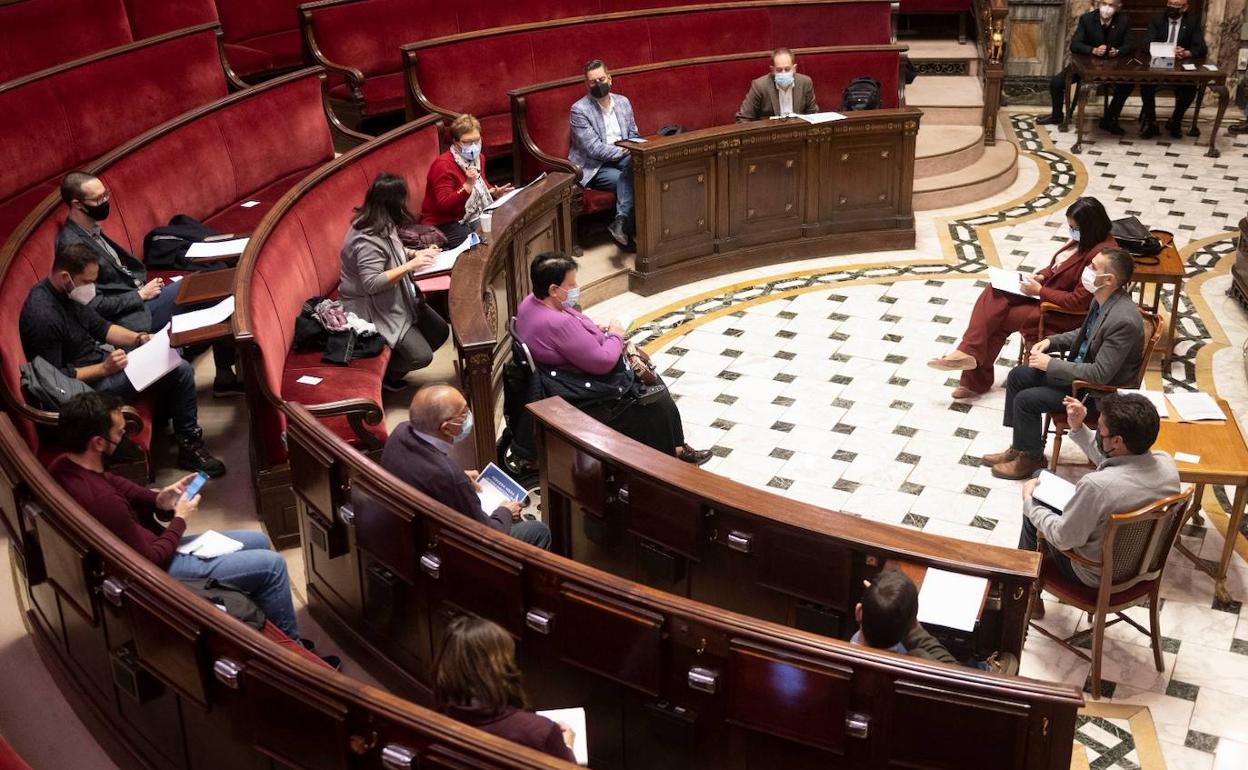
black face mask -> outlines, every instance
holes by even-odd
[[[111,201],[107,200],[102,203],[94,205],[88,204],[84,201],[82,204],[84,212],[92,219],[97,222],[105,220],[109,216]]]
[[[610,94],[611,91],[609,83],[603,82],[595,82],[589,87],[589,91],[592,96],[599,99],[603,98]]]
[[[1166,15],[1171,19],[1178,19],[1183,15],[1184,11],[1183,9],[1167,7],[1166,11]]]

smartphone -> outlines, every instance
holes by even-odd
[[[204,484],[208,481],[209,476],[202,471],[197,473],[195,478],[188,484],[184,494],[185,499],[189,500],[195,497],[200,491]]]

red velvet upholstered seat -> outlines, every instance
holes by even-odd
[[[291,69],[300,66],[304,61],[298,22],[298,6],[305,0],[216,0],[217,12],[224,29],[227,54],[232,67],[239,75],[245,77],[273,70]]]
[[[1051,593],[1060,600],[1073,599],[1084,605],[1096,605],[1098,588],[1086,585],[1079,581],[1072,581],[1061,574],[1051,554],[1046,554],[1042,562],[1041,574],[1045,590]],[[1148,581],[1142,581],[1126,589],[1110,595],[1109,606],[1115,606],[1128,603],[1147,594],[1154,585]]]
[[[360,89],[364,97],[364,116],[373,116],[396,112],[404,108],[403,76],[401,72],[392,72],[369,77],[362,83]],[[351,98],[349,90],[345,83],[339,83],[330,89],[331,96],[337,99],[347,100]]]
[[[65,62],[134,41],[123,0],[24,0],[0,6],[0,84]]]

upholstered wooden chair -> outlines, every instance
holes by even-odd
[[[1046,315],[1055,316],[1065,316],[1079,319],[1079,324],[1066,328],[1075,328],[1082,323],[1087,314],[1087,310],[1081,311],[1067,310],[1056,304],[1042,301],[1039,308],[1040,314],[1038,324],[1037,334],[1034,338],[1030,338],[1020,333],[1020,340],[1018,358],[1018,365],[1026,363],[1029,349],[1039,340],[1046,338],[1052,332],[1046,333]]]
[[[1039,591],[1046,590],[1060,601],[1090,614],[1092,626],[1062,639],[1029,618],[1029,625],[1091,663],[1092,698],[1099,698],[1101,693],[1101,662],[1105,628],[1123,620],[1150,637],[1156,670],[1164,671],[1159,624],[1159,590],[1167,558],[1178,537],[1192,493],[1190,489],[1131,512],[1113,514],[1108,521],[1099,562],[1086,559],[1071,551],[1062,552],[1073,562],[1100,569],[1100,586],[1091,587],[1063,576],[1058,570],[1053,555],[1044,548],[1042,538],[1040,550],[1046,554],[1042,562],[1040,577],[1034,588],[1033,606],[1039,602]],[[1125,614],[1125,610],[1148,601],[1150,619],[1148,630]],[[1090,635],[1092,639],[1091,656],[1074,644]],[[1117,616],[1107,621],[1110,612]]]
[[[1071,386],[1071,395],[1077,398],[1086,391],[1094,391],[1106,394],[1116,392],[1120,387],[1139,388],[1143,380],[1154,351],[1165,330],[1158,314],[1143,308],[1138,308],[1144,320],[1145,343],[1139,368],[1131,383],[1125,386],[1105,385],[1075,379]],[[1056,471],[1058,464],[1063,436],[1068,432],[1066,412],[1062,411],[1047,414],[1044,423],[1044,433],[1053,435],[1052,452],[1049,470]],[[1096,429],[1099,423],[1099,414],[1090,406],[1084,424],[1089,428]]]

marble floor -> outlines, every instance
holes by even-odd
[[[1221,159],[1209,159],[1191,140],[1139,142],[1098,135],[1078,156],[1068,153],[1074,135],[1035,125],[1031,114],[1012,113],[1008,124],[1021,149],[1019,181],[997,198],[960,209],[919,213],[914,250],[813,260],[714,278],[649,297],[623,293],[589,310],[597,320],[624,319],[634,340],[647,346],[679,402],[689,443],[715,451],[705,469],[795,499],[897,525],[976,542],[1014,547],[1021,523],[1021,483],[995,479],[978,458],[1009,446],[1011,432],[1002,426],[1003,389],[961,403],[950,400],[951,376],[925,366],[927,359],[956,345],[989,266],[1038,269],[1066,239],[1065,208],[1080,194],[1098,197],[1114,218],[1135,215],[1151,227],[1173,231],[1188,269],[1173,360],[1165,373],[1157,362],[1145,381],[1150,389],[1213,391],[1230,401],[1242,426],[1248,427],[1248,402],[1243,347],[1248,338],[1248,315],[1226,295],[1234,252],[1233,233],[1248,198],[1248,141],[1223,137]],[[1215,602],[1212,580],[1177,553],[1168,564],[1161,596],[1165,671],[1155,671],[1147,637],[1124,625],[1110,628],[1103,664],[1105,703],[1148,706],[1166,762],[1172,768],[1244,767],[1248,762],[1248,661],[1248,613],[1239,602]],[[1026,641],[1021,674],[1084,685],[1090,665],[1035,632]],[[1217,489],[1205,498],[1205,526],[1187,526],[1182,540],[1205,560],[1222,554],[1228,490]],[[1085,617],[1068,607],[1047,600],[1047,628],[1065,633],[1087,626]],[[1227,582],[1237,600],[1248,596],[1248,545],[1241,540]],[[1099,751],[1085,741],[1091,767],[1133,767],[1141,760],[1129,750]],[[1075,478],[1087,462],[1076,447],[1062,449],[1063,473]],[[1008,342],[996,366],[998,386],[1018,355],[1017,339]],[[1093,723],[1081,736],[1108,729]],[[1146,609],[1129,613],[1147,621]]]

